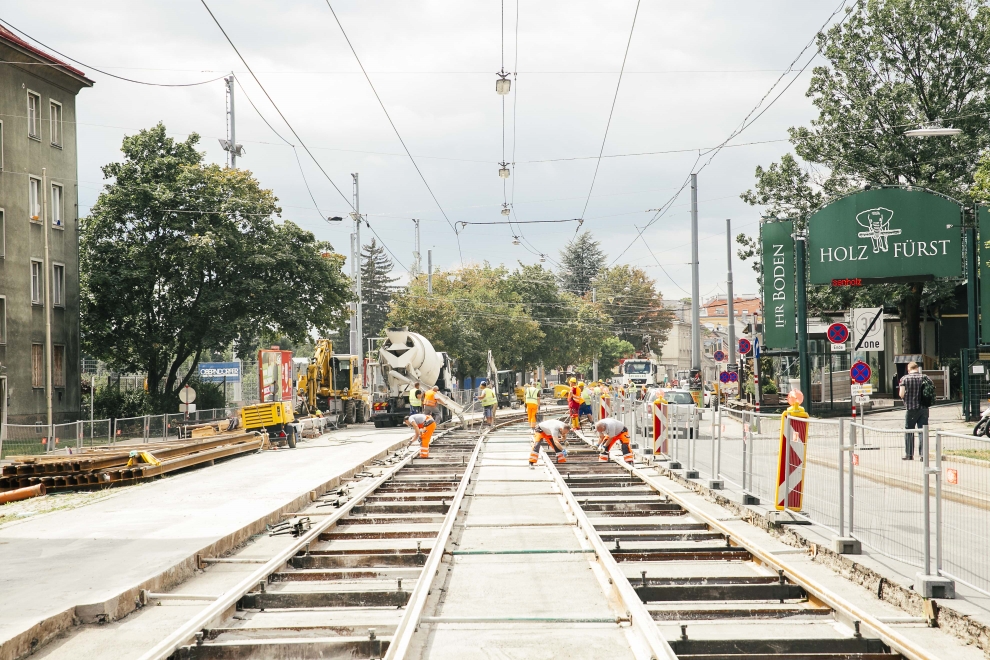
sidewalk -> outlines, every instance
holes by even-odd
[[[274,522],[283,511],[297,510],[313,489],[322,492],[364,464],[404,442],[411,435],[407,428],[377,429],[364,424],[301,443],[296,450],[268,451],[173,475],[139,487],[123,488],[96,502],[70,510],[58,510],[0,526],[0,641],[0,660],[19,657],[75,623],[117,619],[133,610],[139,588],[161,591],[185,579],[194,568],[194,557],[198,552],[208,556],[222,554],[265,529],[265,522]]]

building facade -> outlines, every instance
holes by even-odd
[[[47,369],[51,371],[53,424],[76,420],[81,412],[80,359],[78,209],[75,95],[94,83],[81,72],[34,47],[0,27],[0,151],[0,418],[10,424],[47,423]],[[51,309],[51,349],[46,342],[47,310]],[[45,252],[45,231],[49,245],[47,262]]]

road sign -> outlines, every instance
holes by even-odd
[[[752,347],[750,341],[747,339],[743,338],[738,341],[738,350],[741,355],[748,355]]]
[[[852,381],[862,384],[870,380],[872,373],[871,369],[868,364],[862,361],[857,361],[851,366],[850,375]]]
[[[716,362],[721,362],[725,360],[726,356],[724,352],[720,350],[716,350],[713,357]]]
[[[178,392],[178,397],[181,402],[185,404],[193,403],[196,399],[196,391],[191,387],[187,385]]]
[[[722,372],[719,377],[720,382],[725,383],[729,383],[730,381],[730,377],[729,372],[725,371],[727,372]]]
[[[729,381],[733,383],[738,381],[738,373],[736,372],[727,372],[729,377]]]
[[[884,338],[882,314],[882,307],[875,308],[861,308],[853,309],[852,320],[854,339],[853,351],[884,351]]]
[[[196,412],[196,404],[192,403],[188,404],[182,403],[179,406],[179,413],[192,413]]]
[[[753,344],[754,342],[754,351],[756,359],[759,360],[760,356],[760,343],[759,338],[755,338]]]
[[[837,323],[832,324],[828,327],[827,334],[829,341],[834,344],[844,344],[847,340],[849,336],[849,331],[847,326],[843,323]]]

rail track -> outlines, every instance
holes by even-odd
[[[400,451],[271,531],[275,535],[228,558],[203,558],[207,576],[217,565],[241,571],[239,581],[215,596],[196,595],[183,588],[167,594],[143,594],[144,602],[208,600],[140,659],[365,658],[488,657],[483,654],[452,654],[455,646],[491,644],[514,658],[531,643],[557,643],[553,631],[561,631],[574,647],[554,646],[554,657],[628,657],[650,659],[878,660],[929,657],[895,629],[835,596],[781,560],[736,538],[722,523],[664,490],[649,472],[614,461],[601,463],[593,446],[572,443],[567,463],[555,465],[545,453],[536,469],[526,465],[530,436],[526,425],[508,421],[492,432],[454,428],[436,437],[428,460],[418,459],[418,448]],[[530,591],[505,600],[499,593],[499,580],[510,583],[515,573],[526,574]],[[584,571],[581,584],[560,585],[553,572],[565,562]],[[512,606],[547,596],[552,595],[538,615],[513,613]],[[583,607],[590,584],[598,610]],[[464,603],[476,605],[480,611],[464,613]],[[605,640],[601,650],[583,640]],[[480,558],[494,559],[495,564],[472,563]],[[484,570],[496,573],[478,581]]]

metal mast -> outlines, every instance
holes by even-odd
[[[693,372],[700,373],[701,367],[700,303],[699,261],[698,226],[697,174],[692,173],[690,178],[691,194],[691,247],[692,297],[692,338],[691,363]]]

